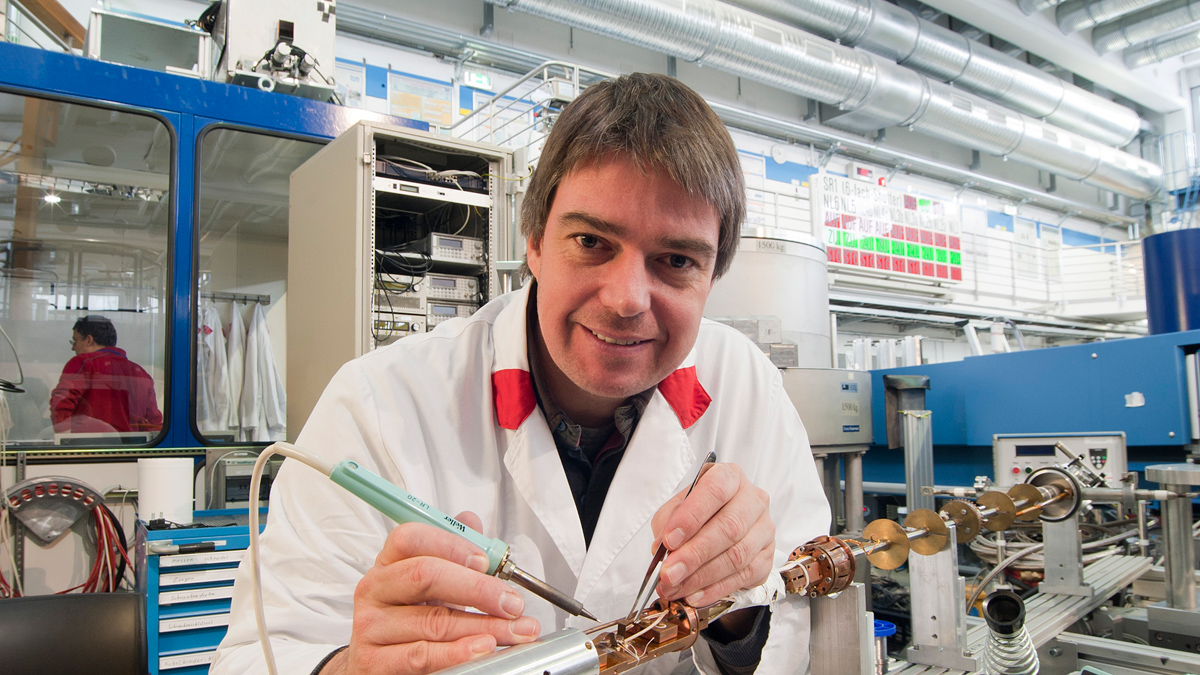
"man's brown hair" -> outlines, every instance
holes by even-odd
[[[698,93],[673,78],[656,74],[636,73],[591,85],[559,115],[547,139],[521,207],[521,229],[526,238],[539,248],[558,184],[573,170],[615,154],[627,154],[645,171],[665,169],[670,177],[690,194],[707,202],[717,212],[720,227],[713,279],[719,278],[727,271],[737,246],[740,227],[745,215],[745,186],[737,151],[725,126]]]

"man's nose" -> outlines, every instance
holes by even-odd
[[[606,265],[600,293],[601,302],[619,316],[626,318],[638,316],[650,308],[650,296],[651,280],[646,261],[642,256],[625,254],[619,256]]]

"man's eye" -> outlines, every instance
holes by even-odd
[[[587,235],[577,235],[576,238],[577,242],[583,247],[589,249],[594,248],[599,244],[599,240],[595,236]]]
[[[680,269],[685,269],[691,266],[692,263],[691,259],[685,256],[676,254],[669,256],[668,261],[673,268]]]

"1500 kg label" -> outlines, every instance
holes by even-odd
[[[783,242],[759,239],[757,242],[757,250],[763,252],[786,253],[786,244]]]

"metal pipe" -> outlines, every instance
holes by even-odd
[[[1147,556],[1147,548],[1149,542],[1147,536],[1147,503],[1143,501],[1138,501],[1137,506],[1138,543],[1139,555],[1143,557]]]
[[[837,107],[842,112],[826,120],[827,125],[861,134],[892,126],[906,126],[940,139],[1018,161],[1055,174],[1138,199],[1147,199],[1160,192],[1163,170],[1150,162],[1015,111],[1006,109],[967,92],[908,70],[882,58],[846,47],[716,0],[693,0],[677,6],[641,0],[487,0],[499,4],[718,69]]]
[[[1118,20],[1095,27],[1092,32],[1093,47],[1102,55],[1116,50],[1138,45],[1183,28],[1200,21],[1200,0],[1171,0],[1128,15]]]
[[[1192,611],[1196,610],[1195,560],[1191,512],[1192,504],[1190,499],[1178,498],[1164,501],[1161,508],[1166,547],[1166,602],[1172,608]],[[1178,494],[1186,494],[1190,485],[1167,484],[1162,487]]]
[[[1162,62],[1166,59],[1200,50],[1200,32],[1193,30],[1182,35],[1162,38],[1126,49],[1122,57],[1126,65],[1131,69]]]
[[[1028,16],[1060,4],[1064,0],[1017,0],[1017,4],[1021,11]]]
[[[864,526],[863,507],[863,490],[862,453],[849,453],[844,455],[845,479],[844,498],[845,506],[846,532],[861,532]]]
[[[1111,21],[1157,3],[1162,0],[1070,0],[1057,6],[1056,11],[1056,21],[1060,29],[1066,36],[1105,22]]]
[[[936,80],[948,83],[1019,112],[1112,146],[1125,146],[1139,133],[1140,119],[1133,110],[1068,83],[1029,64],[921,17],[916,11],[881,0],[726,0],[731,4],[829,39],[874,53]]]

